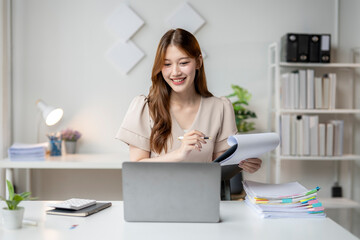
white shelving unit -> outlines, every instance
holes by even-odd
[[[355,71],[356,69],[360,69],[360,63],[327,63],[296,63],[280,62],[280,49],[277,42],[268,46],[268,77],[270,84],[270,97],[269,102],[270,106],[268,114],[268,131],[274,131],[280,134],[280,119],[282,114],[300,115],[304,114],[315,115],[332,115],[353,116],[360,113],[360,107],[355,104],[355,81],[357,81]],[[280,101],[281,100],[280,91],[280,77],[282,73],[304,68],[309,69],[313,69],[317,71],[331,71],[335,72],[344,71],[348,71],[351,75],[351,82],[353,91],[348,94],[349,99],[352,101],[349,107],[336,109],[282,109]],[[273,180],[277,183],[281,183],[281,161],[290,161],[294,160],[301,161],[327,161],[331,160],[338,161],[352,161],[360,160],[360,155],[353,154],[355,149],[351,145],[349,152],[341,156],[286,156],[281,155],[281,149],[280,147],[275,150],[275,153],[270,155],[270,160],[274,160],[275,164],[274,173],[275,177]],[[360,207],[360,204],[350,199],[338,198],[339,199],[332,198],[330,199],[326,199],[325,202],[331,202],[331,206],[347,205],[350,207]],[[271,164],[269,164],[268,172],[268,181],[273,176]],[[354,134],[352,132],[349,137],[349,142],[353,145]],[[356,126],[354,120],[351,121],[352,126]],[[352,188],[352,183],[350,182],[350,188]]]

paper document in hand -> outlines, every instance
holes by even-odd
[[[274,149],[278,146],[280,141],[278,133],[258,133],[256,134],[250,134],[234,135],[229,137],[227,141],[231,147],[223,154],[214,161],[218,162],[222,165],[230,165],[239,164],[240,161],[250,158],[257,158],[263,154],[268,152]]]

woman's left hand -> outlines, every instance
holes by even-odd
[[[252,173],[256,172],[261,166],[262,162],[262,160],[258,158],[250,158],[245,160],[244,160],[240,162],[238,166],[243,169],[243,170],[247,172]]]

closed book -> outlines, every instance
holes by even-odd
[[[286,114],[285,115],[281,115],[281,149],[282,155],[286,155],[286,156],[290,155],[290,115]]]
[[[333,150],[334,132],[334,128],[333,124],[329,123],[327,123],[326,126],[326,156],[333,156]]]
[[[306,70],[307,76],[307,109],[314,109],[315,107],[315,92],[314,75],[314,70],[312,69],[308,69]]]
[[[298,37],[298,62],[309,62],[309,35],[305,34],[299,34]]]
[[[323,89],[322,94],[322,108],[327,109],[329,109],[330,95],[330,80],[328,75],[326,73],[323,77],[322,88]]]
[[[110,202],[97,202],[96,204],[79,210],[73,210],[56,208],[49,210],[46,211],[47,214],[54,215],[74,216],[79,217],[85,217],[93,214],[98,212],[111,206],[113,204]]]
[[[321,123],[318,125],[319,129],[319,155],[321,156],[325,156],[326,154],[326,125],[323,123]]]
[[[280,89],[281,97],[281,107],[285,109],[289,109],[290,107],[290,100],[291,96],[290,89],[290,84],[289,79],[290,75],[289,73],[285,73],[281,75],[281,91]]]
[[[313,156],[318,156],[319,154],[318,144],[319,144],[318,130],[318,126],[319,118],[317,115],[312,115],[314,116],[309,116],[309,120],[310,138],[310,155]]]
[[[295,109],[296,90],[295,84],[296,85],[295,75],[294,73],[290,73],[289,76],[289,107],[291,109]]]
[[[290,136],[291,145],[290,147],[292,157],[297,155],[297,138],[296,121],[297,121],[296,118],[298,116],[294,115],[291,115],[290,120]]]
[[[308,156],[306,155],[310,155],[310,126],[309,117],[308,115],[304,115],[302,116],[303,126],[303,130],[302,128],[303,134],[303,155]]]
[[[295,109],[299,109],[300,105],[300,84],[299,73],[297,72],[296,72],[292,73],[292,74],[294,78],[294,107]]]
[[[312,63],[320,62],[320,35],[315,34],[311,34],[309,37],[309,62],[314,62]]]
[[[315,83],[315,108],[317,109],[321,109],[323,105],[322,100],[322,91],[323,93],[322,86],[322,78],[320,77],[315,77],[314,81]]]
[[[297,62],[298,44],[298,38],[297,34],[292,33],[288,33],[281,38],[281,61],[292,62]]]
[[[331,43],[331,35],[329,34],[323,34],[321,35],[320,48],[320,62],[325,63],[330,63],[330,59]]]
[[[342,120],[332,120],[331,122],[334,126],[334,147],[333,145],[334,152],[333,150],[334,156],[342,156],[343,154],[343,144],[344,126],[344,121]]]
[[[302,115],[298,115],[296,118],[296,130],[297,138],[296,140],[297,144],[296,149],[297,147],[297,154],[298,156],[302,156],[303,154],[303,122]]]
[[[334,73],[330,73],[328,74],[330,81],[330,89],[329,104],[329,108],[332,109],[336,109],[336,83],[337,85],[336,74]]]
[[[299,108],[302,109],[306,109],[307,107],[307,83],[306,74],[306,70],[300,70],[298,71],[299,77]]]

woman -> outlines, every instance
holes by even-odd
[[[231,102],[224,97],[220,98],[215,97],[208,91],[206,81],[203,61],[199,44],[192,34],[182,29],[169,30],[161,39],[157,51],[152,72],[152,85],[148,96],[138,96],[132,102],[116,137],[129,145],[131,161],[148,161],[175,162],[179,161],[198,162],[211,162],[223,153],[229,148],[227,141],[228,136],[233,135],[237,133],[233,108]],[[243,161],[238,165],[246,171],[252,173],[258,170],[261,165],[261,159],[254,158]]]

